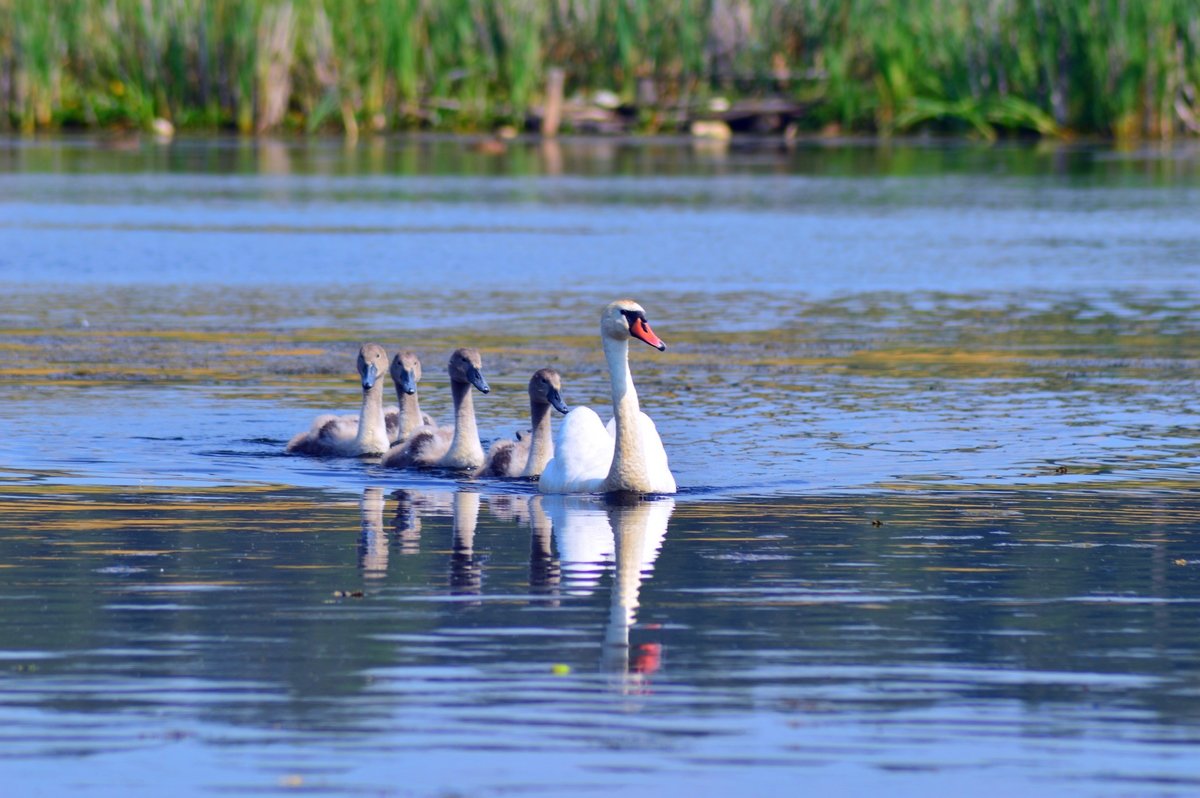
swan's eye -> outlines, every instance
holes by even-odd
[[[625,310],[620,311],[625,318],[627,324],[631,327],[639,320],[645,323],[645,315],[643,311]]]

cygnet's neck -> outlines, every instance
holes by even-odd
[[[417,392],[409,394],[400,387],[396,387],[399,409],[399,423],[398,440],[402,441],[407,439],[417,427],[421,426],[422,419]]]
[[[529,454],[522,476],[529,477],[540,475],[549,461],[554,456],[554,449],[551,431],[551,405],[547,403],[536,401],[531,398],[530,404],[532,425],[531,440]]]
[[[475,468],[483,463],[484,456],[477,429],[473,405],[472,388],[470,384],[452,380],[451,385],[455,411],[455,429],[450,447],[440,464],[450,468]]]
[[[603,346],[610,376],[616,432],[614,455],[609,472],[601,488],[603,492],[625,491],[634,492],[650,492],[650,482],[641,443],[640,426],[640,408],[628,363],[628,340],[616,340],[602,335]]]
[[[386,430],[386,423],[383,405],[383,388],[382,381],[377,381],[370,389],[364,391],[359,423],[356,445],[361,454],[383,454],[387,452],[390,444]]]

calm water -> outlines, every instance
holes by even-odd
[[[0,140],[0,779],[24,793],[212,795],[307,791],[333,795],[670,794],[961,794],[1187,795],[1200,789],[1200,492],[1200,297],[1200,154],[1187,148],[1130,152],[930,145],[715,149],[676,143],[571,142],[486,156],[459,140],[294,143],[197,140],[164,144],[93,140]],[[381,470],[376,464],[283,457],[282,444],[320,412],[355,409],[354,353],[363,339],[423,355],[422,409],[449,418],[445,358],[456,345],[478,345],[493,393],[475,402],[485,443],[527,425],[523,387],[533,369],[557,366],[569,404],[606,405],[606,379],[595,336],[599,306],[622,294],[638,298],[669,350],[633,349],[634,379],[665,440],[681,494],[634,507],[534,496],[528,486]]]

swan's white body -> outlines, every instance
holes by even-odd
[[[616,418],[611,419],[606,426],[594,411],[587,407],[575,407],[567,416],[555,437],[555,456],[547,465],[539,482],[539,490],[544,493],[588,493],[605,492],[604,484],[613,462],[616,440]],[[654,422],[646,413],[639,411],[637,417],[641,455],[645,462],[650,481],[645,492],[670,494],[676,492],[677,485],[669,469],[668,458]]]
[[[288,453],[322,456],[337,456],[346,457],[383,455],[390,446],[383,404],[383,383],[380,376],[387,362],[385,350],[374,344],[366,344],[359,350],[358,367],[363,387],[362,405],[358,416],[329,414],[316,417],[310,429],[293,437],[285,447]]]
[[[674,493],[677,487],[660,437],[652,420],[641,411],[628,364],[628,342],[632,335],[659,348],[666,347],[649,329],[640,306],[627,299],[608,305],[601,317],[601,339],[609,370],[613,401],[614,417],[606,427],[595,412],[585,407],[574,408],[567,416],[555,436],[554,457],[546,466],[539,481],[539,490],[544,493]]]

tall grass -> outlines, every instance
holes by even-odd
[[[52,0],[0,0],[0,125],[27,130],[61,127],[145,126],[156,116],[194,127],[234,126],[240,130],[429,127],[459,131],[522,121],[539,100],[547,67],[560,66],[566,71],[568,93],[609,88],[629,102],[648,93],[664,108],[697,107],[715,94],[731,97],[781,95],[805,103],[810,127],[887,133],[929,126],[993,136],[1006,129],[1052,135],[1068,132],[1159,138],[1200,133],[1200,0]]]

